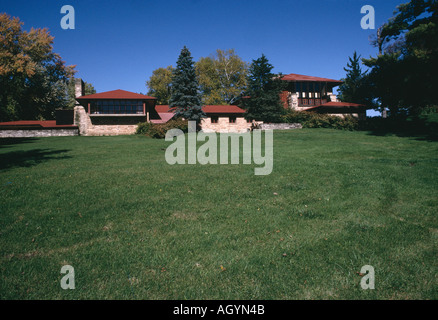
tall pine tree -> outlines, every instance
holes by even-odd
[[[196,121],[199,125],[201,118],[206,116],[202,108],[201,98],[199,92],[199,86],[193,60],[190,51],[184,46],[177,61],[176,67],[173,71],[171,89],[171,95],[169,103],[169,108],[174,112],[176,117],[182,117],[186,119]]]
[[[248,87],[247,94],[251,97],[245,104],[246,112],[246,118],[250,120],[257,120],[267,122],[281,122],[281,116],[286,112],[280,101],[280,93],[284,85],[281,77],[271,73],[273,67],[269,62],[265,55],[262,54],[261,58],[252,61],[249,69],[247,81],[248,83]]]
[[[369,94],[367,93],[366,82],[366,72],[363,72],[360,65],[360,58],[355,51],[352,57],[349,57],[349,61],[346,68],[343,69],[346,71],[346,77],[342,79],[343,83],[339,86],[338,93],[338,99],[344,102],[349,102],[365,104],[370,104]]]

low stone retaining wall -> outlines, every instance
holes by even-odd
[[[78,128],[71,128],[65,129],[0,129],[0,138],[13,138],[42,137],[65,136],[78,136],[79,132]]]
[[[303,126],[299,123],[261,123],[263,124],[259,124],[261,130],[282,130],[297,129],[301,129],[302,127]]]

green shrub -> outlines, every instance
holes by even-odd
[[[167,122],[166,123],[156,124],[144,122],[139,124],[136,131],[136,134],[141,134],[149,136],[155,138],[164,139],[167,131],[173,129],[179,129],[184,132],[188,132],[188,121],[180,119],[175,119]]]
[[[359,127],[359,123],[358,119],[352,116],[341,117],[324,114],[320,114],[308,112],[302,112],[291,110],[284,116],[282,120],[287,123],[301,123],[304,128],[330,128],[344,130],[357,130]]]

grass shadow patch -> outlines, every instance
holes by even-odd
[[[21,151],[16,151],[0,154],[0,170],[3,170],[18,167],[30,167],[41,163],[47,161],[57,159],[55,160],[68,159],[72,157],[63,154],[71,151],[66,149],[55,150],[45,149],[31,149],[33,150]]]
[[[32,138],[31,137],[27,138],[0,138],[0,148],[7,148],[7,147],[21,144],[37,142],[40,139],[36,138]]]

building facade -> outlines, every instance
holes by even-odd
[[[295,74],[289,74],[280,78],[287,83],[286,88],[281,94],[281,99],[285,108],[300,111],[305,111],[321,113],[343,117],[348,115],[356,117],[360,119],[365,119],[367,107],[359,104],[348,102],[343,102],[339,101],[333,92],[333,88],[342,84],[342,81],[332,79],[310,76]]]
[[[164,123],[172,119],[174,115],[167,105],[156,105],[156,98],[123,90],[116,90],[88,95],[83,95],[83,83],[79,78],[77,80],[75,93],[78,104],[75,108],[74,117],[74,123],[79,129],[79,134],[84,135],[111,135],[134,134],[139,123],[143,122],[160,123]],[[202,107],[207,116],[201,122],[201,127],[204,132],[234,132],[239,133],[248,131],[251,127],[251,123],[247,122],[244,116],[245,110],[233,105],[207,105]]]

